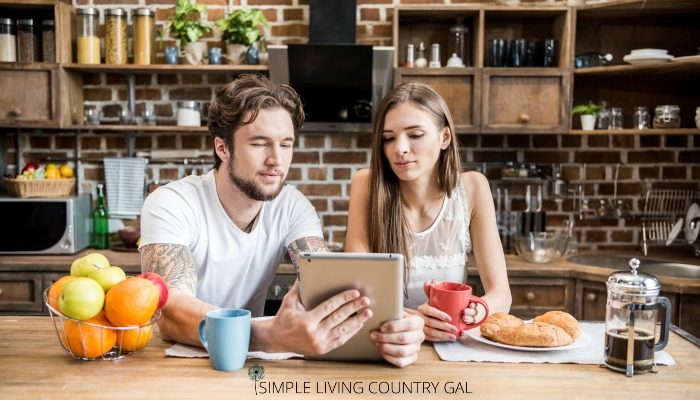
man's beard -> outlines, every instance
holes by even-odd
[[[254,179],[247,180],[235,174],[233,165],[234,163],[232,158],[227,165],[228,175],[232,183],[243,193],[252,200],[259,201],[268,201],[277,197],[281,191],[284,185],[284,176],[282,176],[277,190],[271,193],[265,193],[261,187],[255,183]]]

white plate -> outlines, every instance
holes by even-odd
[[[686,213],[684,234],[686,239],[689,244],[693,244],[697,237],[700,232],[700,222],[696,223],[695,229],[691,229],[690,226],[691,223],[694,218],[700,218],[700,207],[697,203],[693,203],[689,208]]]
[[[554,351],[561,351],[579,348],[587,345],[590,343],[591,339],[590,335],[583,331],[580,336],[570,345],[557,347],[529,347],[513,346],[492,341],[482,336],[479,328],[475,328],[468,331],[469,336],[478,341],[490,345],[513,350],[533,352]]]
[[[623,61],[632,64],[654,64],[663,63],[671,61],[674,57],[671,55],[666,55],[644,56],[631,55],[627,55],[623,57]]]
[[[666,246],[669,246],[677,237],[681,230],[683,226],[683,218],[679,218],[673,227],[666,242]]]
[[[637,57],[645,57],[645,58],[649,57],[664,56],[668,54],[668,50],[664,49],[658,49],[644,48],[642,49],[635,49],[630,51],[630,55]]]

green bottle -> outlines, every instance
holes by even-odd
[[[105,205],[104,190],[103,184],[98,184],[97,189],[97,205],[92,214],[92,234],[91,247],[95,249],[109,249],[110,240],[109,239],[109,216],[108,211]]]

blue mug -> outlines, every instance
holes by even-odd
[[[244,366],[247,356],[250,338],[251,315],[250,311],[242,309],[218,309],[208,311],[200,322],[199,327],[199,335],[201,343],[208,352],[211,364],[213,369],[223,371],[231,371],[240,369]]]
[[[178,64],[179,51],[177,47],[171,46],[166,46],[164,54],[165,60],[167,64]]]
[[[222,54],[222,49],[218,47],[214,47],[209,49],[208,58],[210,66],[211,65],[217,65],[221,64]]]

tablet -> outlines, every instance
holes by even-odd
[[[360,331],[343,345],[323,355],[306,356],[307,359],[345,361],[382,361],[382,357],[369,338],[370,331],[377,330],[383,322],[401,318],[403,313],[403,291],[404,259],[401,254],[349,253],[303,253],[298,256],[300,300],[308,311],[334,295],[349,289],[358,289],[361,295],[369,298],[373,315],[364,325]]]

